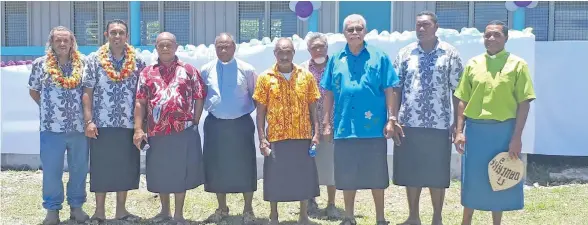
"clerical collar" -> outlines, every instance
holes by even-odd
[[[218,62],[222,65],[228,65],[233,63],[234,61],[235,63],[235,58],[233,57],[230,61],[226,62],[224,62],[219,59]]]
[[[486,57],[492,59],[501,58],[507,55],[507,53],[505,49],[504,49],[499,52],[493,55],[488,54],[488,52],[485,53]]]

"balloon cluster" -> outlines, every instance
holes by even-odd
[[[5,61],[0,62],[0,67],[14,66],[19,65],[24,65],[31,64],[34,62],[31,60],[26,60],[14,61],[10,60],[12,61],[4,62]]]
[[[506,1],[505,3],[505,7],[506,7],[508,11],[515,11],[519,8],[533,8],[537,6],[539,2],[537,1]]]
[[[305,21],[311,16],[314,10],[318,10],[321,6],[321,2],[319,1],[290,1],[289,6],[289,7],[296,15],[300,20]]]

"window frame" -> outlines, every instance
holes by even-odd
[[[271,15],[270,1],[263,1],[264,3],[264,30],[267,31],[267,37],[271,39],[271,19],[270,15]],[[237,15],[235,23],[236,21],[237,27],[236,36],[238,43],[249,42],[254,39],[246,40],[248,41],[242,40],[241,40],[240,36],[241,30],[240,15],[239,17],[240,9],[237,1]],[[305,29],[307,29],[307,26],[304,26],[303,22],[299,19],[296,17],[297,22],[296,25],[296,35],[298,35],[302,37],[300,38],[304,38],[302,34],[305,33]]]
[[[474,27],[475,9],[475,3],[479,1],[467,1],[468,5],[468,28],[476,28]],[[512,27],[513,12],[509,11],[507,13],[507,26],[509,26],[509,28],[513,28]],[[436,8],[437,2],[436,1],[433,7],[435,9],[433,10],[436,14]],[[505,10],[507,10],[506,7]],[[479,32],[484,32],[482,31],[481,31]]]
[[[555,17],[556,11],[555,13],[556,5],[556,1],[549,1],[549,17],[548,36],[548,41],[588,41],[588,37],[587,39],[564,39],[556,40],[555,37],[555,31],[556,33],[555,24]],[[559,1],[559,3],[568,3],[570,2],[564,1]],[[586,31],[588,31],[588,28],[586,28]],[[584,1],[579,1],[582,2]]]
[[[109,21],[104,21],[104,3],[107,3],[107,1],[96,1],[95,4],[97,4],[97,16],[99,33],[98,38],[98,43],[100,44],[96,45],[96,46],[102,46],[106,42],[105,38],[103,34],[104,32],[105,26],[108,22]],[[78,36],[75,29],[75,10],[74,12],[75,7],[74,6],[76,2],[71,2],[70,7],[70,14],[71,28],[70,28],[74,34],[74,35]],[[130,19],[130,2],[125,2],[128,4],[127,7],[127,18],[123,20],[127,23],[128,27],[128,32],[130,33],[131,28]],[[95,45],[85,45],[88,46],[95,46]]]
[[[181,46],[190,45],[197,45],[195,42],[194,32],[195,22],[194,12],[196,9],[195,4],[197,3],[193,1],[173,1],[176,2],[187,2],[189,7],[188,14],[188,39],[187,43],[177,43]],[[166,29],[165,26],[165,14],[164,1],[158,1],[158,11],[160,27],[160,32],[162,32]]]
[[[549,1],[548,25],[547,30],[548,28],[548,36],[546,41],[586,41],[584,40],[555,40],[555,14],[556,2],[554,1]],[[469,6],[468,27],[471,27],[470,28],[474,26],[474,13],[475,5],[476,1],[468,1]],[[512,28],[513,23],[512,21],[514,12],[509,11],[508,14],[508,23],[509,28]],[[437,12],[436,11],[436,3],[438,2],[435,2],[433,11]],[[537,42],[543,42],[543,40],[537,40]],[[527,22],[529,21],[525,21],[527,27]]]
[[[159,28],[158,33],[161,33],[163,30],[163,26],[164,26],[163,22],[164,18],[164,8],[163,10],[164,5],[163,1],[157,1],[157,20],[159,24]],[[139,28],[140,32],[140,37],[141,45],[149,45],[149,43],[143,43],[143,39],[144,37],[142,36],[143,32],[141,29],[142,28]],[[141,16],[140,20],[143,20],[142,15]]]
[[[0,15],[2,15],[1,38],[1,46],[4,47],[18,47],[16,46],[10,46],[6,45],[6,28],[5,23],[6,23],[5,19],[6,13],[6,3],[9,3],[9,1],[3,1],[0,8]],[[30,10],[33,2],[27,1],[26,4],[26,46],[30,46],[31,38],[31,18],[32,16]]]

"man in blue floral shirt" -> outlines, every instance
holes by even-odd
[[[400,186],[406,186],[409,209],[409,218],[402,224],[421,224],[419,216],[419,197],[423,187],[429,187],[434,211],[432,225],[442,224],[441,214],[444,198],[445,189],[449,187],[450,181],[451,139],[452,127],[451,117],[457,116],[451,106],[453,100],[457,106],[456,98],[452,97],[461,75],[463,68],[458,51],[451,45],[438,39],[435,35],[438,27],[436,14],[430,12],[420,12],[416,18],[416,31],[418,40],[401,49],[395,61],[394,66],[400,79],[398,95],[402,96],[398,116],[404,135],[394,148],[393,159],[393,183]]]
[[[128,26],[123,20],[112,20],[106,26],[105,37],[109,41],[97,51],[89,55],[83,78],[84,92],[83,96],[85,135],[89,137],[90,157],[90,191],[95,193],[96,201],[96,210],[91,220],[101,222],[105,220],[105,198],[107,192],[117,192],[117,198],[115,218],[119,220],[134,221],[140,219],[126,210],[125,204],[128,190],[138,189],[140,178],[140,153],[133,144],[134,112],[135,95],[139,74],[146,65],[135,53],[133,47],[127,43],[128,37]]]
[[[52,29],[48,39],[46,55],[34,61],[28,83],[30,96],[39,105],[40,117],[40,154],[43,172],[43,207],[48,211],[43,224],[48,225],[59,224],[59,210],[61,210],[64,199],[64,189],[62,179],[65,152],[67,148],[67,161],[69,172],[69,180],[67,186],[67,201],[71,208],[70,218],[80,223],[88,220],[88,215],[81,209],[86,200],[86,178],[88,171],[88,149],[87,140],[83,132],[82,101],[82,89],[81,80],[84,63],[83,56],[78,52],[74,34],[67,28],[60,26]]]

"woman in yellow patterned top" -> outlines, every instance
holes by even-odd
[[[316,103],[320,96],[317,84],[312,74],[306,70],[292,63],[295,51],[291,40],[282,37],[276,44],[274,51],[277,62],[273,67],[259,76],[253,97],[257,104],[257,127],[261,153],[265,156],[264,161],[264,200],[269,201],[271,205],[270,224],[278,224],[277,202],[283,202],[300,201],[300,211],[299,224],[309,224],[307,210],[308,200],[319,195],[318,177],[314,158],[308,154],[308,148],[319,143],[319,129],[316,108]],[[266,131],[266,117],[268,126]]]

